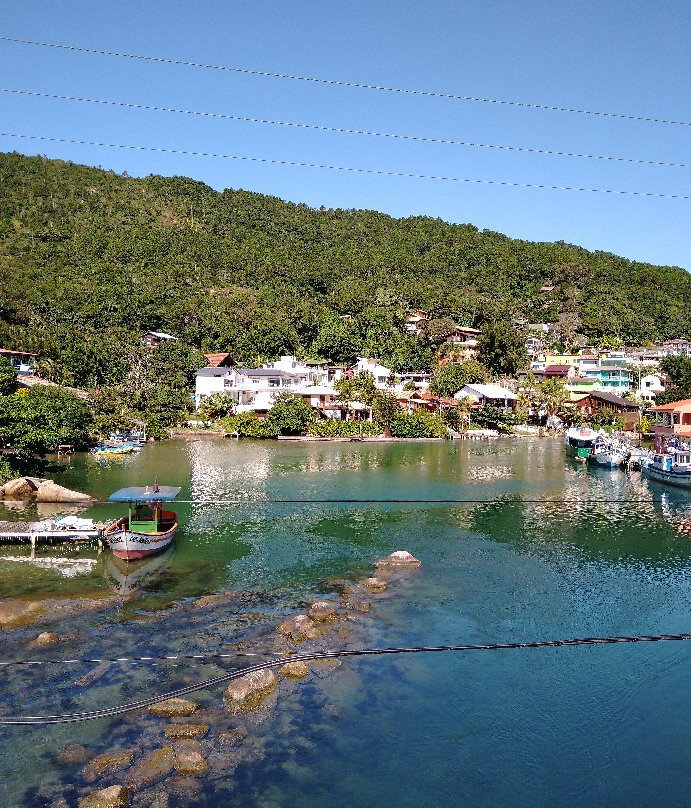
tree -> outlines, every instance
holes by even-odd
[[[524,338],[509,321],[492,321],[483,327],[478,344],[479,352],[478,357],[481,362],[497,374],[511,376],[527,364],[528,358]]]
[[[486,405],[475,409],[471,413],[471,423],[481,428],[487,428],[496,430],[502,432],[510,432],[512,427],[520,420],[512,412],[490,405]]]
[[[440,396],[450,398],[467,384],[487,382],[489,375],[487,368],[476,360],[470,360],[461,364],[448,363],[440,368],[430,384],[430,392]]]
[[[672,356],[664,358],[660,363],[660,368],[669,378],[673,386],[656,396],[656,404],[662,404],[684,399],[691,398],[691,358]]]
[[[204,398],[199,408],[199,411],[205,421],[214,421],[225,417],[232,416],[234,411],[233,400],[228,396],[221,393],[212,393]]]
[[[561,410],[564,404],[569,400],[570,395],[562,379],[555,378],[546,378],[535,383],[536,395],[536,404],[550,416],[557,415]]]
[[[384,391],[377,390],[371,400],[372,414],[372,419],[378,424],[383,427],[385,436],[391,437],[392,433],[392,424],[401,412],[400,408],[394,396]]]
[[[355,327],[349,322],[332,313],[319,324],[319,329],[311,347],[312,352],[317,356],[323,356],[334,362],[339,363],[351,364],[355,362],[358,354],[362,346],[362,342]]]
[[[0,396],[6,396],[11,395],[16,392],[18,374],[16,370],[4,357],[0,357]]]
[[[429,320],[425,326],[425,332],[429,340],[436,343],[442,342],[454,333],[457,326],[453,319],[446,317]]]
[[[315,418],[317,414],[315,409],[302,397],[285,394],[278,397],[274,402],[268,414],[267,421],[282,435],[305,435],[309,425]]]
[[[24,394],[17,394],[0,399],[0,438],[9,445],[22,457],[43,456],[58,449],[61,444],[72,444],[78,449],[84,449],[90,443],[90,430],[93,423],[93,412],[89,404],[71,393],[60,388],[40,385],[31,388]]]

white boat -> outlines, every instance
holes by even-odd
[[[589,427],[570,427],[565,434],[565,444],[567,455],[571,456],[578,460],[586,461],[594,444],[600,433]]]
[[[682,487],[691,490],[691,448],[675,448],[669,447],[664,451],[654,453],[653,460],[644,467],[644,473],[652,479],[660,482]]]
[[[621,467],[627,460],[630,452],[628,447],[624,444],[614,439],[609,439],[602,437],[598,437],[592,447],[590,454],[588,458],[589,462],[606,467],[615,468]]]
[[[178,520],[176,512],[163,510],[163,502],[174,500],[181,488],[155,485],[151,487],[131,487],[118,490],[108,498],[112,501],[129,503],[128,514],[112,522],[104,531],[103,538],[115,555],[124,560],[135,560],[158,553],[170,546],[178,527]]]

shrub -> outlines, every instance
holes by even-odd
[[[393,420],[391,424],[391,432],[393,437],[404,438],[419,438],[446,437],[446,427],[441,416],[421,410],[410,413],[399,413]]]
[[[279,433],[278,426],[267,418],[263,419],[259,417],[254,413],[248,412],[244,412],[228,418],[222,419],[221,423],[228,433],[237,433],[240,437],[257,438],[276,438]]]
[[[381,434],[382,430],[379,425],[366,421],[348,421],[332,419],[325,419],[312,422],[309,426],[308,431],[308,435],[319,437],[373,436]]]

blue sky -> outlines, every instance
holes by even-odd
[[[70,0],[55,4],[4,0],[0,35],[288,73],[681,120],[691,121],[691,4],[678,0],[580,1],[450,0],[435,2],[268,2],[121,0],[116,3]],[[585,152],[691,164],[691,126],[677,126],[320,85],[85,54],[0,42],[0,83],[2,87],[378,131],[564,151]],[[0,150],[45,155],[138,174],[192,175],[216,188],[244,188],[315,206],[376,209],[398,216],[425,214],[533,240],[560,240],[655,263],[691,267],[691,201],[450,183],[65,144],[39,143],[0,136]],[[0,94],[1,131],[427,174],[690,195],[691,170],[391,140]]]

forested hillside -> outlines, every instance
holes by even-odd
[[[292,352],[341,360],[360,352],[399,358],[399,368],[428,360],[423,343],[398,331],[406,310],[422,307],[433,317],[450,317],[460,324],[480,326],[488,320],[524,315],[532,321],[555,321],[560,315],[587,340],[615,345],[691,336],[691,275],[676,267],[657,267],[570,245],[524,242],[472,227],[424,217],[397,219],[373,211],[315,209],[244,191],[217,192],[200,182],[181,177],[136,179],[89,167],[13,153],[0,155],[0,345],[38,351],[54,372],[81,386],[118,383],[141,332],[151,329],[175,334],[187,348],[228,351],[238,360],[250,362]],[[553,293],[538,293],[542,285],[556,285]],[[353,323],[338,317],[353,314]]]

